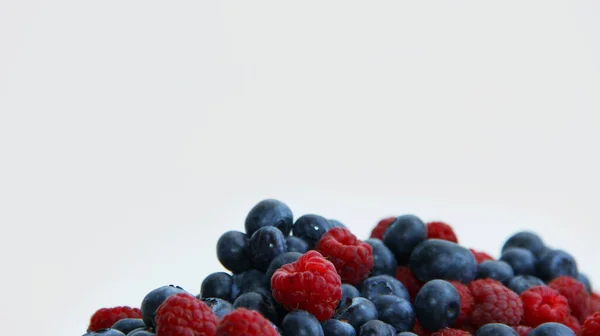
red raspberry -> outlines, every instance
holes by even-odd
[[[433,333],[431,336],[468,336],[472,335],[472,334],[466,331],[458,329],[446,328]]]
[[[457,281],[449,281],[457,290],[459,294],[460,298],[461,306],[459,315],[453,326],[458,327],[462,327],[466,325],[474,307],[474,299],[472,294],[469,288],[465,285]]]
[[[414,300],[419,291],[424,283],[416,278],[414,274],[411,269],[407,266],[398,266],[396,270],[396,277],[406,288],[412,300]]]
[[[570,310],[568,304],[567,299],[557,291],[549,287],[541,285],[530,288],[522,293],[520,297],[523,304],[524,313],[523,316],[523,323],[534,328],[546,322],[560,322],[566,319],[570,314]]]
[[[374,260],[372,252],[372,246],[359,240],[346,228],[337,227],[330,230],[322,236],[315,249],[333,263],[343,283],[355,285],[361,281],[366,279],[374,264]]]
[[[588,314],[593,314],[597,312],[600,312],[600,294],[596,293],[592,293],[588,298]]]
[[[162,336],[214,336],[219,320],[210,307],[200,300],[186,293],[180,293],[170,296],[158,307],[156,314],[156,334]]]
[[[528,326],[524,326],[520,325],[521,326],[514,326],[513,329],[517,332],[519,336],[527,336],[532,329],[533,331],[533,328]]]
[[[597,312],[589,316],[585,321],[582,327],[581,331],[580,336],[595,336],[600,335],[600,313]]]
[[[133,308],[126,306],[117,306],[119,307],[107,308],[102,308],[97,311],[92,315],[88,329],[90,331],[95,331],[106,328],[111,328],[113,324],[122,319],[127,318],[142,318],[141,310],[138,308]]]
[[[418,320],[416,320],[414,325],[413,328],[413,333],[414,333],[420,336],[431,336],[432,332],[428,331],[427,329],[423,328]]]
[[[239,308],[226,315],[225,315],[219,324],[216,331],[216,336],[262,336],[260,335],[269,336],[278,336],[278,333],[268,320],[263,317],[260,313],[244,308]]]
[[[469,249],[474,256],[478,264],[482,263],[483,261],[490,260],[494,260],[494,258],[490,256],[490,255],[484,252],[477,251],[473,249]]]
[[[306,310],[315,316],[318,320],[322,321],[332,317],[336,307],[341,298],[341,279],[336,270],[334,265],[323,257],[319,252],[312,250],[304,254],[295,262],[287,264],[276,270],[271,279],[271,284],[273,297],[288,310]]]
[[[572,315],[569,315],[565,320],[561,321],[561,323],[568,327],[578,336],[581,330],[581,325],[578,320],[577,318]]]
[[[458,243],[458,240],[451,226],[443,222],[435,221],[429,223],[426,225],[427,229],[427,239],[437,239],[446,240],[451,242]]]
[[[556,290],[567,299],[571,312],[579,321],[583,322],[588,312],[588,296],[589,296],[584,284],[569,276],[562,276],[552,280],[547,286]]]
[[[378,224],[372,230],[370,238],[376,238],[382,240],[383,240],[383,236],[385,232],[389,226],[396,218],[397,217],[390,217],[383,219],[377,223]]]
[[[474,307],[471,316],[471,323],[474,327],[478,328],[488,323],[503,323],[511,326],[518,325],[521,320],[523,313],[523,306],[521,300],[518,295],[495,280],[489,279],[479,279],[468,284],[474,299]]]

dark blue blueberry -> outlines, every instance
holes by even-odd
[[[291,231],[293,223],[293,215],[291,209],[283,202],[273,199],[265,199],[254,206],[247,215],[245,222],[245,227],[246,233],[249,237],[253,235],[253,233],[261,228],[269,226],[276,227],[282,232],[284,236],[288,236]]]
[[[284,336],[324,336],[324,333],[320,323],[313,315],[305,311],[297,310],[288,313],[283,319],[281,326],[281,330]]]
[[[331,227],[329,221],[325,218],[321,216],[313,214],[307,214],[298,218],[294,224],[293,229],[293,235],[300,238],[304,239],[308,244],[310,248],[314,247],[320,239]]]
[[[501,256],[500,260],[505,262],[509,264],[512,268],[515,275],[535,275],[536,257],[529,250],[522,248],[514,248],[510,248],[505,250]]]
[[[576,279],[580,282],[583,283],[586,288],[588,292],[588,293],[592,293],[592,288],[591,283],[589,279],[585,274],[581,273],[579,273]]]
[[[371,276],[386,274],[391,276],[395,276],[396,269],[397,265],[394,255],[389,248],[386,247],[381,240],[375,238],[371,238],[364,241],[372,247],[373,251],[374,265],[371,271]]]
[[[225,315],[229,313],[234,309],[232,304],[229,302],[225,300],[218,298],[203,298],[202,301],[207,304],[218,317],[221,318]]]
[[[234,301],[233,305],[234,309],[241,307],[256,311],[260,313],[266,318],[277,325],[280,321],[273,299],[262,293],[252,292],[248,292],[241,295]]]
[[[342,290],[342,295],[340,301],[338,305],[338,308],[342,307],[346,307],[350,305],[352,301],[353,298],[358,297],[361,295],[357,288],[352,285],[348,284],[342,284],[341,288]]]
[[[400,281],[393,277],[388,275],[379,275],[373,277],[367,278],[361,285],[361,296],[370,300],[378,296],[383,295],[394,295],[404,299],[410,301],[410,296],[406,288]]]
[[[371,320],[362,325],[359,332],[359,336],[395,336],[396,332],[392,326],[382,321],[378,320]]]
[[[372,302],[376,306],[378,313],[378,319],[394,327],[399,332],[412,330],[416,317],[411,303],[405,299],[390,295],[383,295],[374,298]]]
[[[118,321],[113,324],[111,328],[120,331],[126,335],[130,333],[132,331],[136,329],[143,328],[147,327],[146,326],[144,322],[141,318],[126,318]]]
[[[156,334],[152,332],[147,330],[139,329],[140,330],[135,330],[128,334],[127,336],[155,336]]]
[[[534,254],[538,259],[546,248],[544,243],[538,235],[534,233],[525,231],[517,233],[510,237],[505,243],[502,248],[502,254],[507,250],[514,247],[523,248],[528,250]]]
[[[270,287],[267,286],[266,277],[264,273],[255,269],[251,269],[243,273],[235,274],[232,277],[233,282],[232,289],[232,300],[234,300],[242,294],[249,292],[257,292],[266,293],[270,292]]]
[[[487,260],[478,265],[476,278],[479,279],[491,278],[492,279],[497,280],[505,284],[515,275],[512,268],[507,262],[502,261]]]
[[[287,251],[290,252],[297,252],[302,254],[306,253],[309,249],[308,243],[302,239],[294,236],[287,236],[286,239]]]
[[[297,261],[302,254],[297,252],[288,252],[281,254],[272,260],[265,274],[265,280],[270,288],[270,282],[271,278],[276,270],[280,268],[284,265]]]
[[[399,264],[405,264],[407,263],[414,248],[426,239],[427,231],[425,224],[421,219],[413,215],[404,215],[396,218],[390,225],[384,234],[383,239],[384,244],[392,251],[395,256],[396,260]]]
[[[356,332],[354,328],[348,323],[338,320],[334,319],[330,319],[322,322],[322,328],[325,336],[355,336]]]
[[[400,333],[399,333],[395,336],[418,336],[417,334],[410,332],[402,332]]]
[[[536,286],[545,285],[545,283],[540,279],[534,276],[528,275],[519,275],[514,277],[508,281],[507,287],[519,295],[523,292],[528,289]]]
[[[490,323],[483,326],[478,329],[474,336],[519,336],[517,332],[512,328],[504,324],[498,323]]]
[[[107,329],[102,329],[95,331],[96,332],[86,334],[86,335],[103,336],[124,336],[125,334],[118,330],[109,328],[105,328]]]
[[[329,222],[331,227],[332,228],[336,227],[347,228],[347,226],[339,221],[334,219],[328,219]]]
[[[569,254],[561,250],[553,250],[546,253],[540,261],[537,264],[536,268],[538,277],[545,281],[550,281],[557,277],[565,275],[576,278],[578,274],[577,264],[574,258]]]
[[[228,231],[220,237],[217,243],[217,258],[224,267],[235,274],[246,271],[252,268],[252,261],[249,246],[249,238],[244,233],[237,231]]]
[[[378,317],[377,309],[373,303],[367,299],[362,297],[355,297],[352,301],[350,305],[340,310],[336,313],[335,318],[339,320],[346,321],[350,324],[358,331],[362,325],[371,320],[377,319]]]
[[[559,323],[549,322],[550,323],[545,323],[533,329],[527,336],[575,336],[575,333],[569,328],[564,325]]]
[[[427,330],[434,331],[450,326],[457,320],[460,310],[460,297],[458,292],[454,286],[448,282],[443,280],[431,280],[423,285],[423,286],[415,297],[414,308],[417,318],[422,326]]]
[[[467,249],[455,243],[443,240],[435,239],[430,239],[420,244],[416,247],[411,255],[409,266],[417,278],[424,282],[435,279],[452,280],[468,283],[475,279],[477,271],[477,263],[472,253]]]
[[[180,293],[188,293],[180,287],[170,285],[168,286],[163,286],[153,290],[145,296],[142,302],[141,307],[142,317],[145,324],[149,327],[153,327],[155,324],[154,318],[155,320],[156,311],[158,308],[169,296]]]
[[[281,231],[276,228],[271,226],[267,226],[259,229],[251,236],[249,244],[251,255],[255,268],[265,272],[273,259],[279,255],[285,253],[287,249],[286,245],[286,241]]]
[[[207,276],[203,281],[201,285],[201,289],[200,294],[201,298],[220,298],[229,301],[233,301],[232,294],[233,281],[231,275],[223,272],[216,272]]]

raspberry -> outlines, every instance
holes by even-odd
[[[474,299],[472,294],[469,288],[463,284],[457,281],[449,281],[457,290],[459,294],[461,303],[460,312],[458,317],[453,326],[460,327],[465,326],[468,321],[468,319],[472,312],[474,307]]]
[[[343,283],[355,285],[367,277],[374,264],[373,252],[371,245],[359,240],[347,228],[336,227],[325,233],[318,243],[315,249],[333,263]]]
[[[488,254],[484,252],[477,251],[473,249],[469,249],[474,256],[478,264],[479,264],[487,260],[496,260]]]
[[[334,265],[323,257],[319,252],[312,250],[304,254],[295,262],[287,264],[278,269],[273,275],[271,279],[272,296],[288,310],[305,310],[312,314],[320,321],[328,319],[332,317],[336,307],[341,298],[341,279],[336,270]]]
[[[427,228],[427,239],[438,239],[450,241],[458,244],[458,240],[451,226],[443,222],[434,222],[436,221],[428,223],[426,226]]]
[[[385,232],[389,226],[396,218],[397,217],[390,217],[383,219],[377,223],[378,224],[372,230],[370,238],[376,238],[382,240],[383,240],[383,236]]]
[[[588,293],[584,284],[569,276],[562,276],[552,280],[547,286],[556,290],[567,299],[570,308],[572,313],[578,320],[582,322],[584,321],[588,311]]]
[[[471,316],[471,322],[473,326],[478,328],[487,323],[503,323],[511,326],[519,324],[523,314],[523,306],[521,300],[518,295],[507,288],[497,281],[490,279],[482,279],[473,281],[468,285],[471,291],[474,299],[474,307]]]
[[[88,331],[95,331],[107,328],[111,328],[113,324],[122,319],[127,318],[142,318],[142,314],[140,308],[133,308],[126,306],[117,306],[119,307],[108,308],[104,308],[100,309],[93,314],[90,320]]]
[[[588,314],[593,314],[597,312],[600,312],[600,294],[596,293],[592,293],[588,298]]]
[[[416,320],[414,325],[413,328],[413,332],[420,336],[431,336],[432,332],[429,331],[422,327],[422,326],[418,320]]]
[[[568,304],[567,299],[557,291],[547,286],[535,286],[525,291],[521,294],[521,298],[523,305],[524,314],[523,315],[523,323],[534,328],[546,322],[560,322],[566,319],[570,314],[570,310]]]
[[[532,327],[519,325],[520,326],[514,326],[513,329],[517,332],[519,336],[527,336],[532,329],[533,329]]]
[[[244,308],[239,308],[224,316],[217,328],[216,332],[216,336],[246,336],[244,335],[252,336],[256,335],[273,336],[278,336],[278,333],[268,320],[263,317],[260,313]]]
[[[473,335],[469,332],[459,329],[446,328],[438,331],[431,334],[431,336],[470,336]]]
[[[404,285],[409,293],[412,300],[415,298],[419,290],[420,290],[424,283],[416,278],[414,274],[411,269],[407,266],[398,266],[396,269],[396,273],[395,277]]]
[[[581,331],[580,336],[595,336],[600,335],[600,313],[597,312],[589,316],[585,321],[582,327]]]
[[[577,335],[579,335],[581,329],[581,325],[578,320],[577,318],[572,315],[568,315],[566,319],[564,319],[561,323],[568,327]]]
[[[216,328],[219,320],[210,307],[200,300],[186,293],[179,293],[168,297],[159,307],[156,313],[156,334],[163,336],[186,336],[190,335],[199,336],[214,336],[216,332]]]

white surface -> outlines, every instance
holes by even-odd
[[[194,1],[0,1],[0,213],[3,298],[1,304],[2,334],[79,335],[97,307],[139,304],[147,291],[171,282],[197,293],[203,276],[220,269],[214,252],[217,237],[227,229],[242,229],[246,212],[261,198],[272,197],[287,201],[296,215],[313,212],[340,219],[364,238],[377,220],[389,214],[415,213],[425,219],[443,219],[454,225],[463,244],[497,253],[504,239],[516,229],[539,230],[549,244],[569,250],[600,287],[600,271],[597,267],[599,170],[600,52],[600,5],[598,1],[558,2],[423,2],[399,3],[266,2],[222,3]]]

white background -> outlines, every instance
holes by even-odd
[[[363,238],[380,217],[414,212],[425,220],[442,219],[454,225],[462,243],[497,254],[504,239],[518,229],[538,230],[549,244],[573,252],[581,268],[600,283],[598,235],[600,71],[600,1],[550,1],[363,3],[310,1],[292,2],[116,1],[36,1],[0,0],[0,205],[2,276],[2,335],[82,335],[93,312],[102,306],[139,305],[146,292],[171,282],[197,293],[204,275],[221,269],[214,254],[217,237],[228,229],[242,229],[246,212],[266,196],[285,200],[297,215],[312,212],[340,219]]]

